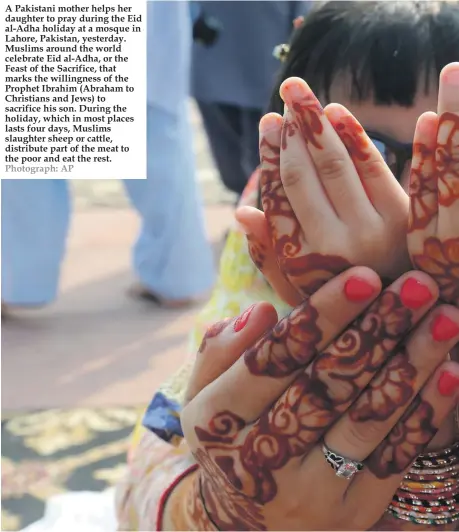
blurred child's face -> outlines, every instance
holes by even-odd
[[[438,94],[436,89],[431,91],[430,95],[419,94],[413,106],[408,108],[396,105],[385,106],[377,105],[371,102],[351,102],[349,97],[339,87],[332,87],[330,93],[331,101],[339,103],[343,105],[352,112],[366,130],[385,157],[389,165],[396,175],[397,162],[401,162],[401,168],[398,177],[404,189],[408,191],[411,146],[418,117],[426,111],[436,111]]]

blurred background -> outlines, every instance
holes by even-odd
[[[157,386],[178,367],[186,354],[188,335],[198,308],[183,310],[164,309],[126,297],[126,290],[134,279],[131,267],[131,246],[138,232],[138,216],[130,205],[120,181],[75,181],[71,182],[75,205],[63,267],[59,298],[49,307],[38,310],[19,310],[2,321],[2,530],[17,530],[42,517],[46,498],[66,490],[101,490],[116,482],[123,475],[128,436]],[[199,113],[194,103],[190,100],[197,164],[197,179],[204,199],[206,226],[216,257],[220,250],[233,215],[235,196],[222,185],[212,160]]]
[[[233,219],[235,205],[258,162],[258,122],[266,107],[280,63],[272,54],[275,46],[288,41],[294,19],[305,10],[306,2],[154,2],[148,2],[149,15],[148,60],[149,70],[147,112],[150,127],[148,185],[116,181],[47,181],[23,183],[2,180],[2,530],[20,530],[56,510],[45,503],[59,493],[88,491],[101,492],[115,485],[124,473],[129,435],[159,385],[181,365],[188,352],[188,338],[197,314],[205,302],[171,308],[146,297],[133,297],[128,291],[136,281],[163,299],[180,300],[178,285],[187,296],[209,294],[216,277],[218,258]]]

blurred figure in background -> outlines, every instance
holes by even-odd
[[[250,176],[259,163],[258,140],[258,124],[266,108],[279,66],[272,53],[276,45],[288,41],[292,30],[292,22],[298,15],[304,15],[308,2],[293,1],[206,1],[191,3],[195,12],[200,9],[198,20],[203,38],[195,40],[193,48],[192,77],[192,94],[198,103],[214,159],[224,185],[230,190],[241,195]],[[220,31],[215,32],[215,24],[221,25]]]
[[[201,201],[197,190],[191,126],[188,109],[189,77],[191,49],[191,21],[188,2],[172,2],[154,1],[147,4],[147,168],[147,180],[126,180],[124,184],[130,200],[142,219],[141,230],[133,251],[133,266],[140,283],[134,290],[135,294],[166,306],[185,306],[211,289],[214,278],[212,251],[206,238]],[[64,180],[35,179],[31,180],[4,180],[2,184],[2,308],[40,306],[51,302],[57,295],[61,265],[65,252],[71,209],[68,182]]]

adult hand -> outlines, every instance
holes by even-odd
[[[408,248],[414,266],[430,275],[439,285],[441,299],[452,304],[459,305],[459,200],[459,133],[459,63],[454,63],[445,67],[440,76],[440,83],[438,113],[425,113],[418,120],[414,141],[414,153],[410,178],[410,215],[408,235]]]
[[[411,268],[406,245],[409,204],[408,196],[397,181],[378,150],[357,121],[345,108],[337,104],[332,104],[323,109],[307,84],[299,78],[290,78],[281,85],[281,94],[287,106],[284,118],[274,113],[267,114],[260,123],[261,195],[264,212],[248,207],[239,209],[236,216],[248,235],[249,247],[253,260],[281,298],[293,306],[313,293],[321,284],[352,265],[364,265],[373,269],[383,278],[394,279]]]
[[[256,306],[242,318],[220,327],[205,338],[202,353],[209,361],[214,350],[233,351],[225,364],[231,366],[212,382],[208,378],[201,392],[197,389],[182,414],[182,425],[187,441],[200,465],[200,491],[208,513],[217,528],[224,530],[270,530],[369,529],[380,519],[411,462],[421,453],[458,400],[458,390],[444,384],[459,379],[459,365],[445,360],[447,352],[459,339],[459,309],[445,305],[434,308],[438,293],[436,284],[422,272],[411,272],[402,276],[375,301],[380,285],[375,273],[365,268],[352,268],[325,284],[305,302],[266,333],[241,357],[242,352],[257,334],[271,327],[274,309],[266,304]],[[322,437],[330,449],[348,458],[364,463],[364,469],[349,481],[339,478],[324,458],[321,443]],[[412,330],[402,349],[396,346]],[[347,326],[358,314],[362,314],[352,325]]]

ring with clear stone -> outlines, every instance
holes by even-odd
[[[344,457],[333,451],[324,444],[323,443],[322,448],[325,458],[327,462],[333,469],[338,477],[343,478],[347,480],[351,480],[355,474],[359,472],[363,469],[364,465],[363,463]]]

